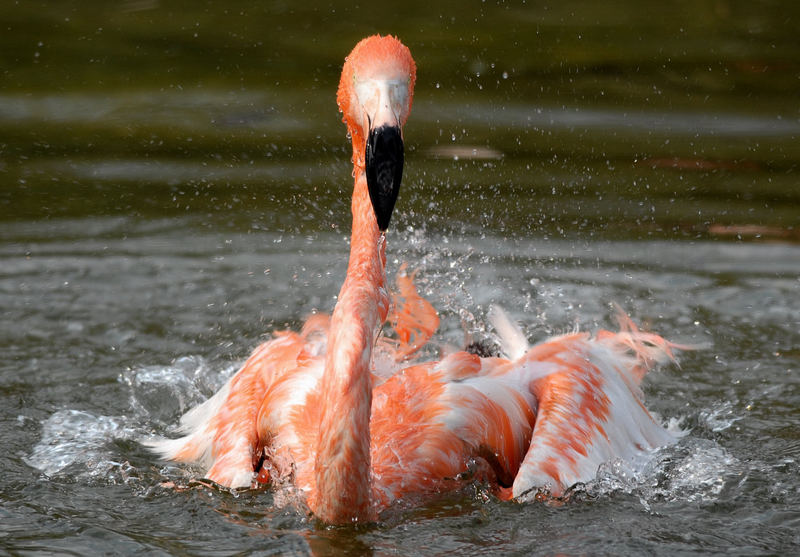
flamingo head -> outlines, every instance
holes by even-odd
[[[354,153],[354,164],[365,171],[370,198],[380,230],[386,231],[399,190],[404,163],[403,138],[402,130],[410,112],[416,75],[416,67],[408,48],[394,37],[376,35],[361,40],[345,60],[337,97],[338,105],[353,141]]]

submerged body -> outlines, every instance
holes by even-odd
[[[347,468],[334,489],[349,509],[362,511],[349,519],[371,518],[407,495],[453,489],[462,481],[484,480],[497,487],[500,497],[533,498],[542,490],[556,497],[573,484],[592,480],[601,464],[613,459],[632,460],[674,440],[654,419],[644,407],[638,384],[648,367],[671,358],[671,345],[658,336],[638,331],[626,320],[622,332],[601,331],[594,339],[585,333],[565,335],[534,346],[517,359],[478,356],[464,351],[451,353],[439,361],[397,364],[387,379],[371,372],[372,394],[369,429],[371,469],[361,472]],[[319,514],[316,462],[325,395],[322,386],[330,320],[318,314],[308,321],[301,333],[285,332],[258,348],[244,366],[216,395],[180,420],[187,437],[155,442],[156,449],[169,459],[204,464],[207,478],[228,487],[249,487],[256,481],[296,485],[312,512]],[[367,473],[370,488],[365,501],[351,501],[353,474]],[[352,423],[330,425],[329,436],[340,442],[357,434]],[[381,347],[384,366],[402,347],[387,343]]]
[[[435,310],[417,294],[412,278],[401,274],[393,301],[385,280],[385,235],[402,174],[402,127],[410,110],[416,69],[407,49],[393,37],[371,37],[358,44],[345,63],[337,98],[353,142],[354,184],[352,207],[353,223],[348,271],[332,316],[312,315],[300,333],[284,332],[258,348],[242,368],[216,395],[181,418],[181,439],[152,441],[151,446],[165,458],[204,464],[207,478],[228,487],[249,487],[256,480],[295,485],[314,515],[329,523],[374,520],[380,511],[408,495],[443,490],[475,477],[493,483],[501,496],[524,499],[543,489],[556,496],[576,482],[592,480],[599,465],[611,459],[630,459],[673,440],[645,409],[639,385],[647,369],[672,357],[672,345],[655,335],[640,332],[624,317],[619,333],[569,334],[530,348],[515,326],[498,311],[494,320],[507,357],[483,357],[457,350],[434,362],[415,356],[439,324]],[[393,339],[379,333],[387,320],[396,333]]]

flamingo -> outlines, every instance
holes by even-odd
[[[467,350],[450,351],[437,361],[419,355],[440,322],[434,307],[417,293],[413,274],[401,269],[393,296],[386,283],[386,234],[403,172],[403,128],[411,109],[417,68],[408,48],[395,37],[375,35],[361,40],[345,60],[336,99],[353,144],[352,230],[348,268],[332,316],[313,314],[299,332],[282,331],[258,347],[235,375],[211,398],[184,414],[180,421],[180,439],[150,439],[149,447],[166,460],[201,463],[207,479],[229,488],[252,487],[260,482],[289,486],[319,520],[331,524],[373,521],[390,506],[479,480],[492,485],[499,498],[525,501],[547,494],[558,497],[574,484],[594,479],[600,464],[614,459],[631,460],[675,440],[646,410],[639,384],[650,367],[674,359],[673,349],[682,347],[640,330],[622,313],[619,332],[575,333],[559,336],[530,348],[519,328],[498,308],[490,316],[502,342],[503,356],[482,356]],[[387,321],[395,331],[392,337],[381,332]]]

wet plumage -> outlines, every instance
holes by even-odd
[[[673,440],[645,409],[639,385],[648,368],[671,359],[674,346],[655,335],[639,331],[625,316],[620,317],[621,332],[576,333],[555,338],[531,348],[517,327],[497,308],[492,318],[505,358],[474,350],[454,351],[433,362],[424,360],[418,350],[429,342],[439,323],[435,309],[416,292],[413,274],[400,269],[395,287],[385,284],[386,239],[381,230],[388,225],[402,174],[402,128],[410,111],[416,70],[408,49],[395,38],[374,36],[361,41],[346,60],[337,99],[353,143],[354,178],[351,249],[347,273],[332,316],[317,314],[308,319],[301,332],[280,332],[258,348],[234,377],[214,396],[181,418],[181,438],[151,441],[150,445],[166,459],[202,463],[209,479],[228,487],[249,487],[256,481],[294,485],[314,515],[329,523],[374,520],[382,510],[408,495],[444,490],[477,478],[496,486],[498,495],[523,500],[543,489],[556,496],[576,482],[592,480],[600,464],[614,458],[630,459]]]

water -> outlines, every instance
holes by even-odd
[[[60,553],[298,554],[585,553],[597,554],[794,553],[800,546],[800,380],[800,188],[797,177],[800,149],[798,6],[793,3],[709,2],[674,7],[634,3],[515,6],[407,4],[401,18],[375,6],[228,3],[179,6],[133,0],[117,4],[5,4],[0,41],[0,438],[0,548],[13,554]],[[466,329],[481,336],[490,303],[502,303],[533,341],[567,330],[611,325],[616,302],[638,322],[676,341],[704,346],[647,379],[648,405],[664,423],[689,432],[640,471],[609,462],[592,483],[576,488],[568,501],[520,505],[496,501],[481,485],[391,514],[379,525],[358,530],[326,529],[266,491],[230,493],[196,484],[197,470],[157,462],[137,441],[167,429],[183,411],[212,394],[272,329],[298,326],[309,311],[332,309],[346,265],[350,174],[348,146],[333,99],[342,59],[358,38],[392,23],[417,58],[420,73],[414,109],[406,131],[407,169],[388,243],[391,270],[405,260],[419,269],[423,292],[442,312],[438,339],[460,345]]]

